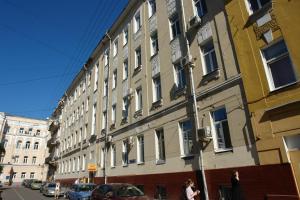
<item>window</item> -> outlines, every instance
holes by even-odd
[[[81,142],[83,134],[83,131],[81,130],[83,130],[81,126],[80,128],[79,137],[78,141]]]
[[[107,125],[107,111],[105,111],[103,112],[102,121],[102,126],[103,128],[101,129],[105,129]]]
[[[81,118],[83,116],[84,112],[84,102],[82,102],[81,109]]]
[[[128,101],[128,97],[124,97],[123,100],[122,116],[123,119],[127,119],[128,115],[129,104]]]
[[[36,164],[36,157],[34,155],[32,159],[32,164]]]
[[[76,114],[76,120],[79,120],[79,107],[77,107]]]
[[[103,90],[103,96],[106,97],[108,93],[108,80],[106,80],[108,79],[104,80],[104,84],[103,87],[104,85]]]
[[[180,29],[179,20],[178,15],[176,15],[170,19],[171,33],[171,40],[175,39],[181,32]]]
[[[186,80],[185,71],[182,65],[180,64],[182,63],[178,63],[174,65],[175,70],[176,74],[175,77],[176,75],[176,84],[178,89],[184,88],[186,85]]]
[[[128,77],[128,60],[126,59],[123,63],[123,80],[127,79]]]
[[[157,164],[158,164],[165,161],[165,148],[164,137],[164,133],[163,129],[158,129],[160,130],[156,130],[155,144],[156,148],[156,160]]]
[[[138,47],[135,51],[135,69],[141,67],[142,65],[141,49],[141,48],[142,47]]]
[[[20,128],[19,130],[19,134],[24,134],[24,128]]]
[[[104,55],[104,66],[107,66],[109,63],[109,50],[107,50],[109,49],[105,50]]]
[[[123,166],[127,166],[128,164],[128,140],[124,140],[123,142],[122,149],[122,162]]]
[[[272,1],[270,0],[246,0],[247,5],[246,5],[250,14],[252,14],[256,11],[260,9],[266,4]]]
[[[21,179],[27,178],[26,177],[26,172],[22,172],[21,175]]]
[[[24,156],[23,162],[25,165],[28,161],[28,156]]]
[[[123,31],[123,46],[127,45],[128,41],[128,26],[126,26]]]
[[[105,152],[104,148],[101,148],[101,150],[100,157],[101,155],[100,162],[100,166],[102,170],[105,166],[104,165],[104,159],[105,161],[104,157],[105,153],[104,150]]]
[[[4,148],[6,148],[8,143],[8,140],[6,138],[3,143]]]
[[[74,146],[73,145],[73,136],[74,138],[73,134],[71,134],[71,138],[69,138],[70,142],[70,147]]]
[[[205,0],[194,0],[194,4],[197,12],[197,15],[200,17],[204,16],[207,12],[207,9]]]
[[[87,97],[86,102],[86,112],[88,112],[89,106],[89,97]]]
[[[136,89],[136,93],[135,96],[136,94],[135,100],[136,98],[136,111],[138,111],[142,109],[142,88],[140,87]]]
[[[73,161],[72,168],[72,172],[75,172],[76,168],[76,158],[74,156]]]
[[[84,93],[86,89],[86,80],[84,78],[82,88],[82,92]]]
[[[28,134],[31,135],[32,134],[32,130],[34,129],[30,128],[29,127]]]
[[[36,136],[39,136],[41,132],[42,131],[38,130],[36,132]]]
[[[113,57],[115,57],[118,53],[118,39],[115,39],[115,40],[113,44]]]
[[[86,155],[84,153],[82,161],[82,171],[86,170],[85,169],[86,161]]]
[[[96,123],[96,114],[97,106],[96,102],[93,106],[93,110],[92,121],[92,126],[91,135],[95,135]]]
[[[115,89],[117,85],[117,70],[115,70],[113,71],[112,84],[112,89]]]
[[[214,144],[215,150],[222,150],[231,149],[232,147],[231,142],[229,129],[226,110],[223,106],[223,108],[221,108],[212,112],[211,113],[212,122],[213,126],[213,131],[212,129],[214,136]]]
[[[111,144],[111,167],[115,167],[116,165],[116,147],[114,143],[112,146]]]
[[[34,145],[34,150],[37,150],[39,147],[39,142],[35,142]]]
[[[158,41],[158,35],[156,31],[155,33],[154,33],[150,36],[151,44],[151,56],[153,56],[157,54],[159,50]]]
[[[112,118],[111,121],[112,119],[112,124],[115,124],[116,120],[116,105],[113,105],[112,108]]]
[[[88,78],[88,86],[90,86],[91,82],[91,72],[89,71],[87,76],[88,76],[87,80]],[[71,104],[72,104],[72,103],[71,102]]]
[[[203,65],[204,75],[208,74],[218,69],[218,67],[215,50],[214,49],[213,40],[210,40],[210,41],[206,43],[201,47],[201,51],[203,60],[202,63]]]
[[[80,169],[80,156],[78,156],[77,161],[77,170],[79,173]]]
[[[139,11],[135,14],[134,19],[134,33],[137,33],[141,28],[141,24],[142,26],[141,22],[141,18],[140,11]]]
[[[29,149],[30,147],[30,142],[28,140],[25,144],[25,149]]]
[[[85,126],[83,139],[86,139],[87,135],[88,128],[88,124],[86,122]]]
[[[155,102],[159,101],[162,97],[161,90],[161,83],[160,76],[155,76],[157,77],[153,78],[153,101]]]
[[[144,137],[145,136],[141,135],[137,137],[137,163],[144,163]]]
[[[3,163],[4,159],[4,155],[1,155],[0,158],[0,163]]]
[[[35,175],[34,171],[33,173],[32,171],[30,174],[30,179],[34,179]]]
[[[72,164],[71,158],[69,161],[68,170],[69,174],[71,172]]]
[[[187,156],[192,154],[193,145],[192,132],[192,125],[191,121],[184,121],[186,122],[181,122],[179,123],[180,133],[180,142],[181,152],[181,156]]]
[[[262,50],[262,54],[266,73],[271,91],[285,86],[293,83],[297,81],[296,78],[291,59],[290,58],[287,47],[283,39],[280,41]]]
[[[19,156],[14,156],[14,163],[18,163],[19,161]]]
[[[156,0],[148,0],[148,4],[149,18],[153,16],[156,12]]]
[[[74,146],[77,142],[78,132],[76,130],[75,132],[74,141]]]

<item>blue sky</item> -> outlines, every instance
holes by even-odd
[[[129,0],[0,0],[0,112],[6,112],[17,115],[43,119],[50,116],[58,101],[65,91],[76,74],[87,59],[105,32],[112,24]]]

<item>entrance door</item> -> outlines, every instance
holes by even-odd
[[[300,152],[299,150],[297,151],[291,151],[289,152],[292,166],[296,179],[296,181],[298,189],[298,194],[300,191]]]

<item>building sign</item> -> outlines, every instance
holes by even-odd
[[[89,163],[88,166],[88,171],[91,172],[96,172],[97,170],[97,165],[94,163]]]

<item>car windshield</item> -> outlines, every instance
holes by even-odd
[[[43,182],[41,181],[36,181],[33,183],[41,184]]]
[[[90,191],[94,189],[95,187],[95,185],[78,185],[77,191],[81,191],[79,192],[84,191]]]
[[[56,184],[54,182],[53,184],[49,184],[48,187],[56,187]]]
[[[144,194],[141,190],[136,187],[132,185],[123,185],[118,188],[117,188],[116,192],[117,196],[122,197],[130,197],[139,196],[143,196]]]

